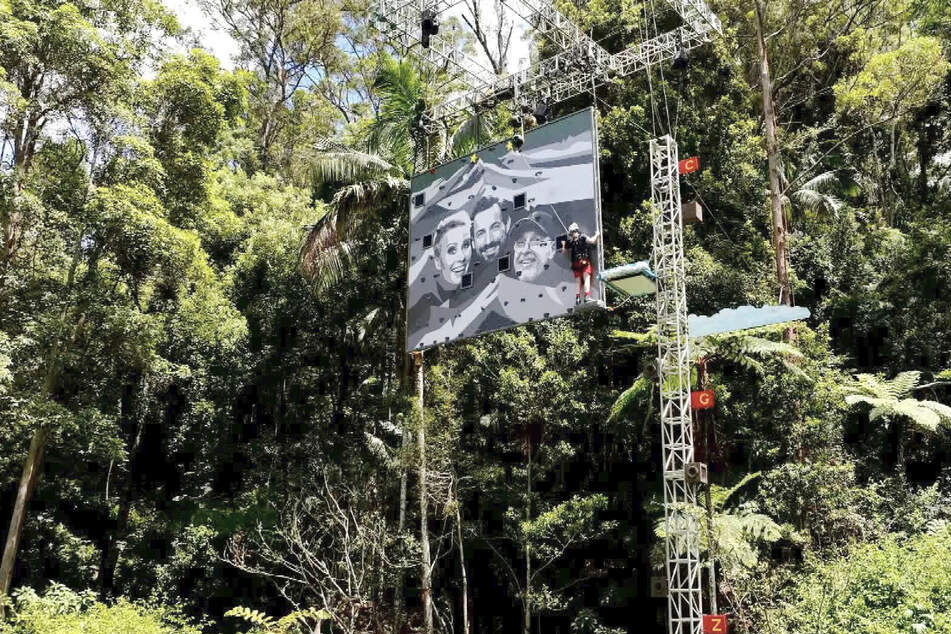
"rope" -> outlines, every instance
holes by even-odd
[[[646,65],[646,72],[651,114],[651,138],[656,138],[659,118],[652,82],[652,67],[649,56]],[[642,41],[648,40],[649,30],[648,9],[646,4],[644,5],[644,20],[641,25],[641,31]]]
[[[674,133],[670,128],[670,113],[666,88],[666,82],[663,70],[663,63],[658,64],[660,74],[662,91],[664,99],[664,107],[668,134],[675,138]],[[656,21],[656,12],[654,0],[650,0],[651,12],[651,20],[654,28],[653,37],[659,35],[659,30]]]
[[[720,222],[716,215],[713,214],[712,207],[706,203],[699,191],[694,187],[691,181],[685,178],[683,180],[691,190],[699,199],[703,206],[710,214],[723,234],[730,242],[733,246],[738,246],[728,233]]]

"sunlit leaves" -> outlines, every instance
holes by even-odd
[[[884,122],[924,105],[948,73],[951,63],[945,58],[940,41],[930,37],[914,37],[894,50],[874,54],[856,76],[841,80],[835,85],[836,105],[840,112],[854,112],[872,123]]]

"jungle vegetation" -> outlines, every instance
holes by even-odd
[[[425,354],[425,408],[418,410],[411,364],[403,352],[408,182],[415,170],[514,134],[507,104],[431,136],[418,132],[418,102],[442,100],[455,89],[444,68],[421,63],[390,47],[372,27],[367,0],[200,0],[202,10],[240,44],[236,60],[219,60],[157,0],[0,0],[0,599],[3,634],[284,632],[602,634],[663,631],[664,599],[651,598],[651,578],[660,574],[661,477],[651,298],[445,346]],[[709,339],[695,349],[700,387],[716,390],[717,408],[697,414],[697,453],[711,467],[713,520],[703,537],[705,561],[715,566],[717,602],[737,633],[951,633],[951,31],[951,4],[938,0],[713,0],[725,34],[690,54],[687,68],[655,67],[554,106],[556,116],[594,105],[599,121],[605,255],[609,266],[649,258],[651,240],[648,139],[671,122],[682,156],[700,155],[702,169],[683,178],[683,198],[702,201],[706,221],[686,228],[689,308],[700,315],[735,305],[795,302],[813,313],[804,324]],[[613,52],[677,21],[665,4],[624,0],[558,1],[558,6]],[[485,49],[498,70],[510,53],[507,39],[482,24],[476,37],[457,35],[460,46]],[[423,454],[428,478],[423,496],[417,476]]]

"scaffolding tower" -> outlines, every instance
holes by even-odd
[[[611,54],[556,9],[549,0],[502,0],[519,16],[531,25],[559,50],[556,54],[512,74],[492,75],[471,56],[445,42],[437,35],[425,46],[419,33],[423,15],[439,17],[463,0],[374,0],[372,13],[379,29],[395,46],[435,63],[442,63],[451,74],[464,82],[467,88],[430,107],[421,123],[430,133],[439,130],[442,122],[452,122],[471,113],[490,108],[503,101],[512,100],[518,105],[543,101],[554,104],[584,93],[613,80],[654,66],[701,45],[722,30],[721,22],[703,0],[668,0],[669,4],[684,22],[677,28],[644,40],[616,53]]]
[[[685,285],[686,281],[677,143],[668,135],[650,141],[652,199],[654,212],[653,227],[653,254],[657,288],[656,295],[658,358],[664,494],[666,567],[668,598],[668,634],[702,634],[702,596],[700,551],[700,525],[697,510],[697,483],[687,478],[687,466],[694,461],[694,451],[690,394],[690,358]]]

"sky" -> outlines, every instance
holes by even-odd
[[[223,29],[217,27],[194,0],[164,0],[164,5],[175,13],[183,27],[189,29],[193,36],[191,40],[216,56],[224,68],[233,70],[235,57],[239,51],[238,43]],[[185,48],[184,44],[174,44],[173,47]]]

